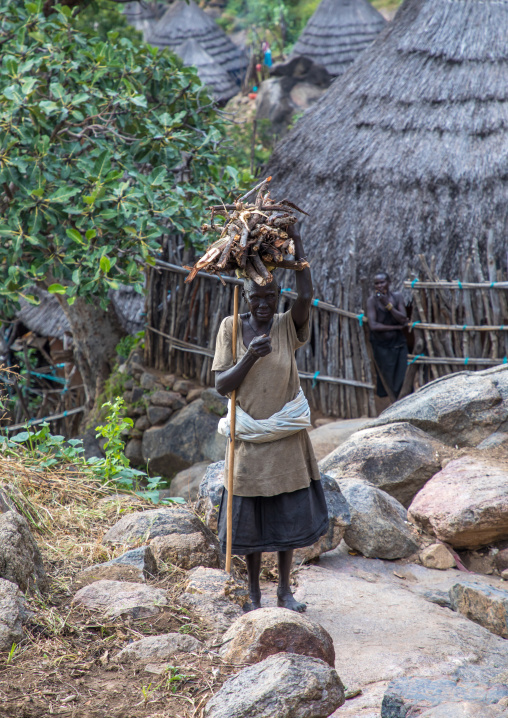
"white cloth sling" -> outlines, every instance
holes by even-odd
[[[265,420],[256,420],[238,406],[236,408],[235,437],[241,440],[254,443],[264,443],[279,440],[296,433],[311,426],[309,404],[301,388],[295,398],[284,405],[282,409]],[[221,419],[217,428],[218,433],[229,438],[230,432],[231,401],[228,401],[228,415]]]

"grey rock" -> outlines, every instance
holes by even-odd
[[[158,390],[153,393],[150,397],[150,403],[155,406],[166,407],[170,408],[174,411],[177,411],[186,405],[186,401],[180,393],[174,391]]]
[[[321,660],[302,655],[282,653],[272,656],[252,666],[247,667],[227,681],[218,692],[207,704],[204,711],[205,718],[286,718],[327,718],[345,702],[344,688],[337,672]]]
[[[141,374],[139,382],[142,389],[146,391],[150,391],[156,388],[160,383],[157,377],[151,373],[145,371]]]
[[[493,433],[481,442],[476,448],[479,450],[486,450],[495,448],[502,445],[508,441],[508,433],[505,431],[499,431]]]
[[[224,633],[234,621],[243,614],[243,607],[249,598],[245,583],[224,571],[219,569],[198,567],[190,571],[184,592],[180,597],[179,602],[183,606],[194,611],[206,626],[218,634]]]
[[[152,662],[165,661],[177,653],[188,652],[197,652],[203,648],[203,644],[192,636],[176,633],[169,633],[167,634],[147,637],[134,642],[128,645],[119,652],[114,658],[114,662],[122,664],[132,663],[147,664]]]
[[[173,413],[172,409],[168,407],[158,406],[151,406],[151,405],[147,407],[147,418],[150,426],[148,428],[153,425],[161,424],[168,420]]]
[[[157,573],[157,564],[153,554],[149,546],[142,546],[131,550],[105,563],[104,565],[123,565],[135,567],[146,579],[153,578]]]
[[[462,582],[454,585],[449,592],[452,609],[456,611],[495,634],[508,639],[508,592],[504,590],[482,584]]]
[[[130,617],[134,619],[150,617],[159,614],[164,606],[168,605],[168,599],[165,591],[145,584],[139,583],[108,580],[99,580],[80,589],[74,596],[73,604],[98,612],[105,618],[112,619],[120,617]]]
[[[127,443],[125,449],[125,455],[129,460],[132,465],[137,466],[141,466],[145,464],[142,451],[142,443],[141,439],[137,438],[131,438]]]
[[[173,391],[182,394],[180,395],[186,396],[194,387],[193,382],[185,379],[177,379],[173,385]]]
[[[198,497],[199,488],[202,480],[210,463],[209,461],[204,461],[196,464],[180,472],[172,479],[168,495],[172,497],[181,497],[188,501],[195,501]]]
[[[145,391],[142,387],[138,386],[134,386],[131,393],[131,403],[135,403],[142,400],[143,399],[145,395]],[[144,413],[142,408],[140,407],[139,406],[140,412]]]
[[[443,703],[420,714],[419,718],[502,718],[507,715],[505,711],[493,705],[489,706],[483,703],[480,703],[467,701],[459,703]]]
[[[18,644],[23,639],[23,630],[22,626],[28,616],[23,596],[17,586],[10,581],[0,578],[0,652],[9,651],[14,643]]]
[[[227,412],[228,399],[220,394],[215,388],[206,388],[201,395],[201,399],[203,402],[206,409],[220,417],[225,416]]]
[[[356,479],[348,478],[338,482],[349,507],[351,518],[351,525],[346,529],[344,539],[349,547],[371,558],[397,559],[406,557],[418,551],[419,547],[415,536],[407,522],[407,513],[403,506],[395,499],[376,487],[360,478]]]
[[[200,519],[186,509],[177,507],[167,507],[163,508],[138,512],[126,515],[107,531],[103,538],[103,544],[135,544],[141,541],[147,542],[157,537],[175,534],[181,535],[202,532],[207,536],[211,533]]]
[[[149,428],[150,428],[151,424],[151,423],[147,416],[143,415],[144,416],[141,416],[135,421],[134,428],[139,431],[143,432]]]
[[[204,390],[202,387],[198,387],[191,390],[189,392],[186,396],[186,400],[188,404],[195,400],[201,398],[202,394]]]
[[[219,652],[221,656],[227,663],[238,664],[250,664],[257,663],[276,653],[291,653],[309,656],[323,660],[334,668],[335,652],[332,638],[322,626],[293,611],[283,608],[260,608],[245,614],[234,622],[222,638],[223,644]]]
[[[361,477],[394,497],[407,508],[413,498],[429,479],[441,469],[441,459],[449,452],[448,448],[421,430],[408,423],[394,423],[387,425],[358,431],[337,449],[320,462],[320,470],[336,479],[340,479],[350,476]]]
[[[317,461],[320,461],[326,457],[349,439],[351,435],[363,428],[369,419],[361,418],[359,419],[348,419],[336,421],[331,420],[323,423],[323,419],[315,421],[317,428],[310,431],[309,436],[314,452]]]
[[[400,400],[387,409],[376,419],[371,422],[369,426],[378,426],[398,422],[408,422],[447,444],[453,446],[476,446],[497,430],[506,428],[502,425],[508,420],[508,366],[503,365],[482,371],[474,372],[464,371],[438,379],[424,386],[411,395]]]
[[[433,544],[423,549],[420,554],[420,558],[422,565],[428,568],[442,570],[450,569],[456,566],[456,562],[455,559],[449,550],[442,544]]]
[[[226,438],[217,434],[217,429],[219,417],[206,409],[201,398],[186,406],[172,417],[162,427],[153,427],[145,432],[143,438],[143,454],[146,460],[150,460],[151,471],[170,477],[177,472],[191,465],[206,460],[214,461],[225,456]]]
[[[217,524],[218,514],[220,503],[224,489],[224,473],[225,461],[219,461],[208,466],[199,487],[196,507],[196,511],[204,516],[204,520],[206,524],[211,530],[216,532],[218,528]]]
[[[165,388],[169,390],[171,390],[176,380],[176,375],[174,374],[165,374],[160,377],[160,381]]]
[[[411,677],[398,679],[390,683],[383,699],[381,713],[381,718],[405,718],[411,716],[421,716],[422,712],[441,704],[471,702],[487,706],[495,704],[501,699],[508,695],[508,686],[465,683],[450,679],[438,679]],[[477,718],[484,716],[480,713]]]
[[[26,519],[14,511],[8,511],[0,515],[0,577],[12,582],[18,586],[23,593],[29,590],[45,591],[50,584],[44,568],[41,554],[33,537]]]
[[[137,567],[126,564],[109,564],[103,563],[88,567],[76,574],[73,579],[73,589],[78,590],[95,582],[100,580],[121,581],[125,581],[139,583],[145,582],[145,576]]]
[[[205,526],[206,531],[200,530],[191,534],[182,534],[174,533],[170,535],[156,537],[152,540],[150,545],[158,564],[162,562],[174,565],[187,570],[200,566],[215,568],[221,567],[221,555],[218,540]]]
[[[500,572],[504,571],[504,570],[508,569],[508,547],[503,549],[499,550],[494,559],[496,568]]]

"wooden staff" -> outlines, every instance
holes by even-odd
[[[227,512],[227,530],[226,553],[226,571],[231,573],[232,541],[233,518],[234,464],[235,433],[236,425],[236,390],[232,390],[231,399],[230,424],[229,458],[228,463],[228,489]],[[239,300],[239,285],[234,286],[234,312],[233,319],[232,350],[233,362],[236,363],[237,353],[237,343]]]

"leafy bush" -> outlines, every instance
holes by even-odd
[[[122,283],[133,284],[142,292],[142,267],[159,248],[163,232],[181,232],[187,241],[200,244],[203,238],[197,231],[206,205],[225,193],[225,183],[237,180],[236,169],[228,164],[220,148],[226,131],[194,69],[184,68],[174,54],[144,45],[111,31],[106,42],[77,29],[69,7],[56,5],[48,18],[43,13],[43,0],[0,0],[0,148],[0,296],[16,301],[20,292],[33,302],[29,289],[35,282],[73,303],[78,295],[107,306],[108,290]]]
[[[124,452],[125,443],[122,437],[133,425],[132,419],[123,416],[124,401],[121,397],[112,402],[106,402],[101,408],[106,414],[106,423],[97,427],[97,438],[102,437],[107,439],[104,448],[105,458],[93,457],[85,461],[83,445],[80,439],[66,440],[64,436],[50,434],[48,423],[43,423],[38,429],[32,430],[28,429],[11,437],[0,438],[0,449],[4,455],[23,459],[39,471],[71,464],[83,473],[88,473],[101,480],[104,485],[123,491],[134,491],[140,496],[154,503],[159,503],[159,489],[166,484],[160,476],[151,477],[146,472],[131,468]],[[162,503],[185,503],[184,498],[165,498]]]

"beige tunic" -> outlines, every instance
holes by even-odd
[[[235,439],[234,494],[247,497],[260,496],[271,496],[308,487],[311,479],[320,480],[319,472],[307,431],[302,431],[277,441],[256,444]],[[272,340],[272,353],[257,360],[236,392],[237,404],[256,420],[264,419],[281,410],[284,405],[295,398],[300,388],[298,373],[294,351],[308,341],[309,333],[308,324],[297,333],[290,311],[274,316],[270,336]],[[216,371],[223,371],[233,367],[232,348],[232,336],[233,316],[224,318],[219,330],[212,369]],[[240,318],[238,327],[237,356],[239,362],[247,350],[243,343],[242,322]],[[227,484],[228,451],[226,452],[225,486]]]

